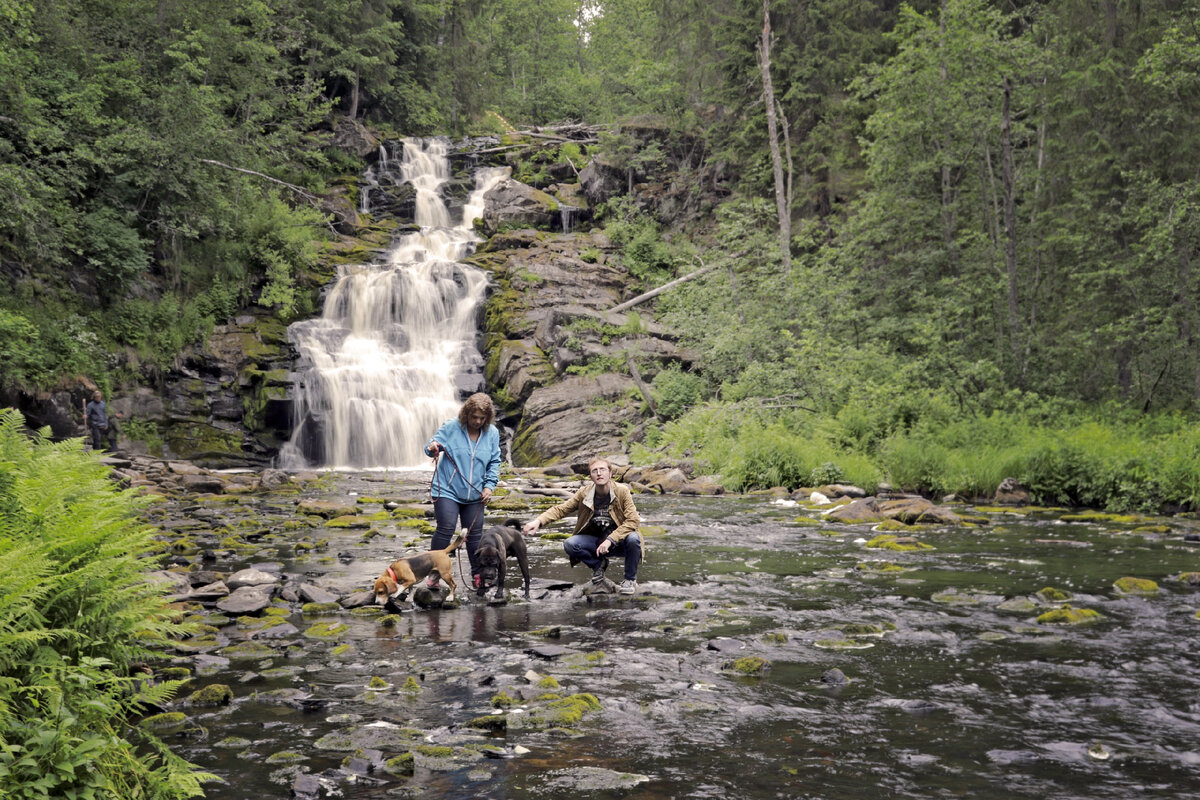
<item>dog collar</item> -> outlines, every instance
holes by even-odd
[[[397,576],[391,566],[389,566],[386,571],[389,576],[393,582],[399,583]]]

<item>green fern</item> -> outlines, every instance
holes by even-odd
[[[115,489],[103,464],[84,451],[80,439],[51,443],[46,430],[30,436],[19,413],[0,410],[0,796],[8,798],[154,798],[158,800],[200,796],[205,781],[214,779],[175,755],[152,734],[133,724],[144,710],[168,702],[180,685],[177,681],[156,683],[133,666],[161,658],[169,638],[185,629],[173,620],[160,586],[146,579],[146,572],[159,567],[149,556],[155,531],[137,520],[142,501],[131,492]]]

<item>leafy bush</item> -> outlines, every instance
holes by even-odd
[[[165,800],[202,795],[201,782],[212,777],[198,773],[151,734],[131,724],[146,709],[168,701],[179,682],[156,683],[134,665],[154,660],[163,653],[167,636],[182,633],[166,604],[161,584],[147,582],[145,572],[158,566],[145,555],[153,544],[152,530],[134,520],[138,499],[113,487],[106,467],[83,452],[80,439],[51,444],[42,434],[27,436],[21,414],[0,410],[0,797],[36,800],[70,797],[82,800],[141,797]]]
[[[659,414],[667,420],[676,419],[704,398],[705,386],[703,379],[696,375],[684,373],[677,364],[673,364],[660,372],[651,380]]]

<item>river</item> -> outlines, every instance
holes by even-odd
[[[686,497],[638,495],[649,545],[636,597],[583,597],[578,590],[590,575],[568,566],[557,539],[530,540],[533,598],[494,605],[470,595],[458,607],[427,610],[407,605],[392,617],[376,608],[304,614],[300,603],[276,599],[276,634],[193,605],[214,628],[181,648],[178,662],[194,672],[176,704],[188,721],[163,736],[177,752],[226,781],[209,787],[208,797],[232,800],[299,797],[593,798],[1065,798],[1200,797],[1200,672],[1195,645],[1200,597],[1181,575],[1198,568],[1197,549],[1183,537],[1198,530],[1196,520],[1076,521],[1061,509],[983,510],[987,526],[921,529],[913,535],[936,549],[895,553],[867,548],[870,528],[821,522],[820,511],[774,504],[767,496]],[[246,547],[218,546],[201,567],[223,574],[254,564],[279,574],[282,588],[308,582],[344,596],[364,590],[393,558],[427,546],[428,535],[413,528],[428,472],[329,472],[302,490],[187,501],[160,508],[160,522],[207,545],[231,535]],[[509,516],[530,519],[544,500],[527,493],[537,475],[509,475],[489,525]],[[373,530],[331,526],[295,510],[305,497],[355,503]],[[1101,612],[1100,621],[1084,625],[1039,624],[1037,615],[1063,605],[1035,594],[1048,586],[1068,592],[1071,607]],[[578,717],[548,724],[545,704],[586,692],[599,703]],[[215,709],[188,706],[190,692],[218,682],[232,688],[233,702]],[[1124,596],[1113,583],[1125,576],[1153,579],[1161,588],[1150,596]],[[729,667],[746,656],[764,659],[766,670],[743,676]],[[408,767],[388,772],[383,764],[413,751]],[[491,732],[467,725],[501,711]],[[260,641],[258,653],[238,657],[235,645]],[[312,635],[332,622],[332,636]]]

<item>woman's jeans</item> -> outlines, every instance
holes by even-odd
[[[431,543],[431,550],[445,549],[450,543],[459,522],[467,531],[466,547],[472,575],[478,574],[477,557],[476,553],[482,534],[484,519],[484,506],[481,500],[470,503],[460,503],[450,498],[438,497],[433,501],[436,526]]]
[[[564,541],[564,551],[570,559],[583,563],[593,570],[601,565],[601,557],[596,555],[596,548],[607,534],[602,535],[589,524],[578,534],[573,535]],[[642,557],[640,533],[634,531],[619,542],[612,545],[603,558],[620,557],[624,558],[624,579],[629,580],[636,580]]]

